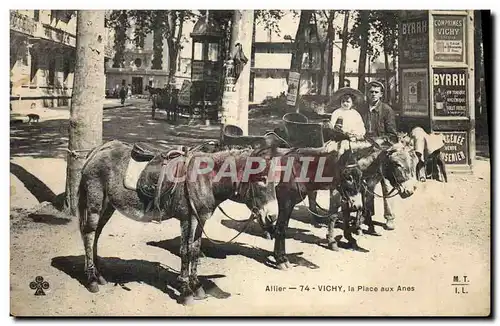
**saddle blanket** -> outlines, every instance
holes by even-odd
[[[412,128],[411,134],[414,144],[415,151],[421,154],[424,161],[431,154],[435,152],[435,151],[444,147],[444,137],[440,134],[434,133],[428,134],[423,128],[419,127]]]
[[[142,172],[146,167],[149,162],[149,161],[142,162],[138,162],[130,158],[129,161],[126,172],[124,180],[124,186],[126,189],[133,190],[137,190],[137,183]]]

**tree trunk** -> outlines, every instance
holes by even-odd
[[[386,84],[385,91],[385,101],[392,104],[391,92],[390,87],[390,73],[389,75],[390,67],[388,53],[389,51],[387,45],[386,37],[384,34],[384,53],[385,73],[385,86]]]
[[[300,80],[297,91],[296,108],[296,112],[299,112],[300,94],[301,84],[304,80],[303,73],[301,75],[303,54],[304,52],[306,40],[306,28],[308,27],[313,11],[311,10],[301,10],[300,19],[295,38],[295,48],[292,54],[290,69],[293,72],[298,72],[300,75],[301,73]]]
[[[169,63],[168,70],[169,68],[168,83],[170,83],[175,76],[177,68],[177,63],[180,47],[180,41],[182,37],[183,24],[184,20],[182,15],[178,17],[179,19],[179,24],[178,28],[176,28],[176,20],[172,20],[173,26],[170,26],[171,30],[171,37],[168,41]]]
[[[155,16],[155,21],[153,24],[154,28],[153,29],[153,52],[152,69],[160,70],[162,69],[163,55],[163,37],[164,31],[162,27],[161,16],[158,12]]]
[[[318,29],[318,24],[317,19],[316,12],[313,12],[313,16],[314,20],[315,28],[316,35],[319,43],[320,51],[320,70],[317,77],[316,94],[323,95],[323,83],[325,76],[325,54],[327,46],[326,44],[327,42],[327,37],[324,42],[320,39]],[[309,67],[312,68],[314,67]]]
[[[332,94],[333,86],[333,45],[335,34],[333,22],[335,15],[335,11],[330,9],[330,15],[328,20],[327,43],[326,51],[328,56],[327,61],[326,67],[327,75],[327,80],[326,95],[330,96]]]
[[[399,89],[399,76],[397,64],[398,57],[397,55],[393,55],[392,60],[393,70],[395,73],[395,85],[394,90],[395,96],[394,94],[395,103],[399,103],[398,95]]]
[[[345,79],[345,75],[347,51],[349,35],[348,34],[349,30],[348,27],[349,21],[350,11],[346,10],[345,12],[343,28],[342,33],[342,39],[341,58],[339,70],[339,83],[338,88],[344,87]]]
[[[104,65],[104,45],[105,33],[104,20],[105,14],[104,10],[79,10],[77,16],[76,57],[74,80],[70,112],[69,131],[69,153],[67,161],[67,172],[65,210],[70,214],[76,217],[78,202],[77,194],[80,181],[80,173],[85,160],[85,155],[94,147],[102,144],[103,109],[105,84]]]
[[[126,31],[128,24],[127,20],[129,20],[127,16],[126,11],[122,11],[118,19],[118,24],[115,28],[114,46],[115,54],[113,60],[113,68],[124,68],[124,61],[125,43],[127,38]]]
[[[313,11],[311,10],[301,10],[300,19],[295,38],[295,50],[292,54],[292,58],[291,63],[290,70],[300,72],[302,67],[302,59],[304,51],[306,39],[305,38],[305,32],[310,22]]]
[[[368,20],[369,16],[369,12],[366,10],[360,10],[361,34],[360,32],[361,37],[360,52],[358,70],[358,88],[363,94],[365,91],[365,81],[366,65],[369,36],[368,34],[369,30],[369,24]]]
[[[249,99],[250,77],[250,62],[252,47],[252,40],[254,17],[254,10],[236,10],[234,12],[231,27],[231,39],[229,52],[232,54],[238,43],[242,45],[242,50],[248,61],[244,66],[237,80],[229,78],[225,78],[225,84],[222,102],[222,108],[223,124],[231,123],[236,124],[243,130],[244,135],[248,135],[248,111]],[[231,64],[227,60],[225,65]]]

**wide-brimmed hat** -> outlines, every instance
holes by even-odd
[[[349,87],[342,87],[344,88],[339,88],[332,96],[330,102],[330,104],[335,105],[340,105],[340,100],[343,96],[347,95],[351,95],[353,99],[353,105],[357,107],[358,107],[364,103],[365,99],[364,95],[359,90]]]

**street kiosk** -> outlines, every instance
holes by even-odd
[[[474,16],[472,10],[460,11],[401,11],[399,31],[399,80],[401,108],[399,126],[403,131],[409,131],[417,125],[429,132],[440,133],[444,138],[445,145],[442,151],[447,170],[451,172],[471,172],[475,156],[475,109],[474,86]]]
[[[190,116],[198,116],[208,124],[210,120],[213,121],[218,121],[218,109],[220,104],[221,92],[221,80],[223,64],[221,47],[222,49],[223,34],[217,23],[212,20],[207,16],[203,16],[196,23],[191,34],[192,42],[191,89],[191,109]]]

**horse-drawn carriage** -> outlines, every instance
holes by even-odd
[[[170,87],[162,88],[152,88],[148,88],[150,93],[152,104],[152,119],[155,119],[156,114],[156,110],[164,110],[167,114],[167,120],[177,120],[179,115],[179,103],[178,96],[179,90]]]

